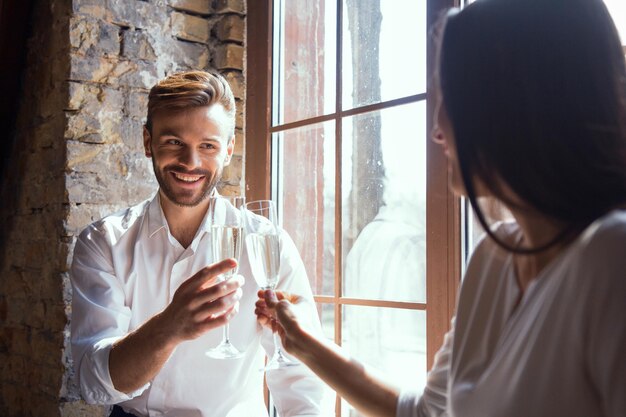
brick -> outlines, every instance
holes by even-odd
[[[3,362],[5,367],[3,375],[8,376],[9,381],[17,381],[21,380],[24,374],[27,367],[27,353],[25,352],[24,354],[12,355]],[[2,384],[3,386],[6,384]]]
[[[245,99],[245,87],[243,74],[239,71],[226,71],[223,75],[227,81],[230,86],[234,96],[237,99]]]
[[[125,152],[130,157],[142,158],[146,158],[144,154],[143,137],[143,120],[140,120],[132,118],[124,118],[119,125],[120,130],[119,134],[123,143],[125,146]],[[130,153],[137,154],[137,156],[133,155]]]
[[[76,111],[68,112],[66,116],[67,120],[64,134],[64,138],[90,143],[103,143],[120,141],[120,124],[119,120],[122,115],[125,99],[123,92],[103,85],[89,85],[78,83],[70,83],[70,104]]]
[[[243,43],[245,34],[245,22],[242,16],[232,14],[225,16],[219,20],[215,26],[215,33],[219,40],[224,41],[230,41]]]
[[[69,98],[67,106],[66,105],[65,110],[79,110],[85,98],[85,84],[81,83],[73,82],[68,82],[69,92]]]
[[[84,16],[74,16],[70,18],[70,45],[80,54],[96,54],[103,53],[106,55],[117,55],[120,48],[119,27],[102,20],[87,18]]]
[[[42,172],[27,179],[30,186],[24,188],[19,201],[25,212],[32,212],[40,210],[51,204],[60,204],[64,202],[64,186],[61,179],[62,173],[57,173]]]
[[[107,17],[110,22],[123,27],[138,28],[142,29],[151,26],[159,26],[159,11],[157,5],[143,1],[137,0],[108,0]]]
[[[146,31],[128,29],[123,31],[122,38],[122,43],[121,54],[126,57],[147,60],[156,60],[156,55],[151,40]]]
[[[56,143],[57,141],[57,147],[42,147],[34,149],[32,151],[28,156],[28,166],[37,167],[39,172],[52,173],[56,173],[60,174],[64,168],[64,163],[63,158],[58,158],[59,148],[61,148],[64,142],[59,140],[57,135]]]
[[[175,9],[205,15],[212,13],[211,0],[169,0],[170,6]]]
[[[101,172],[107,168],[106,164],[103,160],[102,154],[105,149],[108,150],[103,144],[96,144],[86,143],[70,140],[67,144],[67,169],[74,171],[85,172]]]
[[[218,13],[232,13],[245,14],[246,11],[245,6],[245,0],[215,0],[215,11]]]
[[[77,114],[68,114],[68,121],[64,135],[65,138],[69,139],[78,140],[90,143],[105,143],[105,138],[100,133],[101,124],[96,115],[92,114],[77,113]]]
[[[173,12],[171,16],[171,20],[172,34],[181,39],[193,42],[207,43],[210,36],[210,26],[209,21],[203,18],[182,13],[177,12]]]
[[[124,59],[120,60],[94,56],[79,56],[75,54],[71,54],[70,81],[81,81],[106,85],[116,87],[121,85],[146,89],[151,87],[157,81],[156,70],[156,64],[143,61],[132,61]]]
[[[120,65],[114,74],[117,78],[120,85],[137,88],[149,89],[158,81],[156,63],[141,61],[135,62],[127,62],[126,65]]]
[[[56,408],[59,409],[61,417],[74,417],[97,416],[104,416],[109,415],[105,411],[102,406],[98,406],[92,405],[87,404],[82,401],[75,401],[79,399],[78,395],[74,398],[72,397],[63,397],[69,401],[58,404]]]
[[[130,206],[148,198],[154,193],[155,189],[153,175],[147,175],[139,171],[131,171],[133,176],[133,181],[115,176],[108,173],[91,173],[71,172],[66,175],[68,202],[75,203],[108,204],[113,201],[117,202],[122,206]]]
[[[220,183],[217,187],[220,194],[225,195],[243,195],[243,187],[239,184],[235,185],[231,185]]]
[[[144,91],[132,90],[127,96],[125,107],[127,114],[132,117],[142,119],[146,117],[147,113],[148,93]]]
[[[101,204],[103,205],[82,204],[79,206],[71,203],[68,216],[64,222],[64,226],[66,230],[73,235],[77,236],[86,226],[102,218],[119,210],[120,206],[116,204]]]
[[[238,100],[235,101],[236,105],[236,113],[235,124],[236,128],[243,129],[244,127],[244,110],[242,101]]]
[[[207,45],[203,44],[180,40],[175,38],[170,38],[172,39],[166,40],[161,44],[161,49],[162,55],[167,56],[169,61],[172,62],[177,63],[178,66],[183,67],[197,69],[203,69],[207,68],[210,58],[210,54]]]
[[[85,81],[99,83],[106,83],[117,64],[116,60],[106,59],[105,57],[97,56],[82,56],[72,53],[70,56],[70,80],[75,81]]]
[[[245,153],[245,143],[243,131],[242,129],[235,129],[235,141],[234,154],[239,155],[244,155]]]
[[[76,13],[95,18],[104,18],[106,15],[106,10],[105,3],[101,0],[74,0],[71,2],[74,13]]]
[[[240,45],[230,43],[226,43],[216,47],[213,63],[216,68],[222,70],[230,69],[243,70],[243,66],[244,48]]]

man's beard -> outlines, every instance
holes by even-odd
[[[197,170],[188,171],[179,166],[173,165],[169,165],[160,170],[156,165],[154,158],[152,158],[154,172],[161,190],[168,199],[175,204],[182,207],[195,207],[211,195],[222,176],[222,169],[218,169],[212,177],[209,171],[197,169]],[[193,192],[186,190],[179,190],[177,193],[166,179],[168,172],[173,170],[181,174],[192,175],[201,175],[205,177],[201,180],[204,184],[198,195],[194,197]]]

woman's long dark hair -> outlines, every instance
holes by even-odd
[[[586,226],[609,211],[626,203],[626,69],[624,53],[614,24],[602,0],[479,0],[458,13],[450,13],[446,20],[440,47],[438,77],[443,103],[453,127],[461,174],[468,198],[486,232],[502,247],[518,253],[536,253],[578,233]],[[533,209],[566,225],[563,231],[541,247],[526,249],[516,249],[503,242],[492,233],[479,206],[472,178],[479,178],[498,199],[513,207],[514,203],[504,197],[500,179]]]

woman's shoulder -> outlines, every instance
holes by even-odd
[[[585,269],[589,268],[606,270],[618,268],[626,268],[626,214],[626,210],[615,210],[598,219],[588,226],[581,234],[577,240],[576,247],[577,245],[578,258],[583,262]],[[626,269],[624,269],[619,272],[626,273]]]
[[[499,246],[488,234],[484,233],[475,246],[469,259],[463,281],[464,288],[483,288],[486,286],[497,286],[501,275],[507,269],[511,257],[510,253]],[[489,230],[500,240],[512,246],[518,242],[520,234],[519,226],[514,221],[502,221],[492,225]]]

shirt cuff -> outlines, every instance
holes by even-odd
[[[125,393],[118,390],[114,387],[110,374],[109,365],[109,356],[113,345],[120,337],[102,339],[95,345],[91,355],[85,355],[80,372],[80,384],[83,397],[88,403],[97,404],[116,404],[122,402],[127,401],[140,395],[150,386],[149,382],[138,389],[130,393]]]
[[[417,406],[420,395],[416,391],[406,391],[401,392],[398,398],[397,406],[396,417],[417,417]]]

